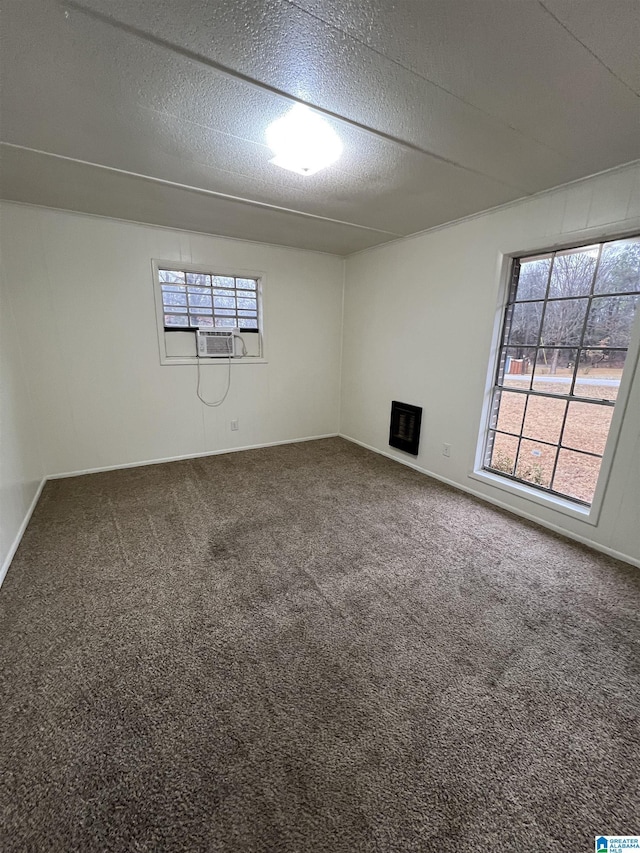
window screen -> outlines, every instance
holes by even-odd
[[[245,331],[259,331],[258,279],[160,268],[158,272],[162,297],[164,329],[168,331],[199,327],[239,328]]]

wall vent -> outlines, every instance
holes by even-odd
[[[418,454],[422,413],[422,407],[392,401],[389,445],[413,455]]]

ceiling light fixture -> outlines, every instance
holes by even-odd
[[[269,125],[266,131],[267,143],[275,155],[270,162],[288,170],[304,175],[311,175],[335,162],[341,155],[343,148],[340,138],[328,123],[306,106],[297,103],[289,112]]]

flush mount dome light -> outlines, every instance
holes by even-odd
[[[269,125],[266,132],[267,143],[275,155],[271,162],[288,170],[304,175],[311,175],[335,162],[341,155],[343,146],[341,140],[330,125],[318,115],[304,105],[296,104],[289,112]]]

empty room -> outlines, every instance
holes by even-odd
[[[640,57],[640,2],[627,0],[2,0],[0,138],[0,844],[2,852],[373,853],[583,853],[640,849]]]

